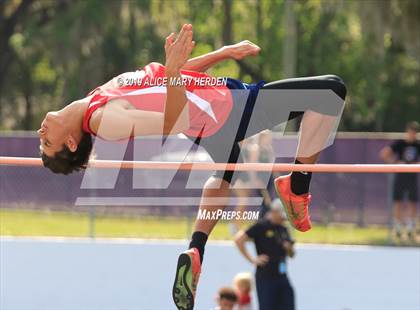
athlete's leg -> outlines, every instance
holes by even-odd
[[[320,149],[324,147],[329,135],[335,126],[336,118],[335,116],[325,115],[309,110],[304,113],[302,120],[296,159],[305,164],[312,164],[316,162],[320,153]]]
[[[200,204],[199,209],[199,215],[206,214],[212,214],[212,212],[216,212],[219,210],[223,210],[228,203],[231,195],[232,189],[230,189],[230,185],[227,181],[217,177],[213,176],[206,182],[204,186]],[[218,221],[218,218],[204,219],[197,217],[194,226],[194,231],[202,232],[209,235]]]
[[[198,213],[194,226],[194,230],[188,250],[179,255],[176,271],[175,279],[173,287],[173,299],[178,309],[183,310],[193,310],[196,289],[198,284],[204,253],[205,246],[209,235],[218,221],[218,216],[214,217],[213,212],[224,209],[228,202],[232,191],[230,184],[236,177],[232,171],[217,171],[215,175],[209,178],[205,184],[203,190]],[[231,151],[227,162],[234,162],[241,161],[239,145],[235,143],[230,147]],[[213,150],[213,159],[217,162],[223,162],[218,157],[222,158],[222,150],[230,150],[226,148],[210,148],[207,150]],[[210,212],[210,218],[207,217],[208,212]],[[216,152],[215,150],[220,150],[220,152]],[[201,218],[202,214],[205,218]]]
[[[200,203],[198,215],[202,215],[213,214],[219,210],[223,210],[229,201],[233,191],[230,185],[234,183],[239,176],[239,174],[237,174],[232,171],[217,171],[214,176],[210,177],[204,185]],[[243,162],[243,159],[240,153],[240,148],[238,143],[231,144],[233,141],[226,141],[224,146],[221,140],[220,144],[215,147],[207,142],[204,142],[203,146],[209,151],[211,152],[212,157],[215,162],[221,162],[234,163]],[[211,232],[218,221],[218,218],[209,217],[210,219],[197,217],[194,226],[194,231],[190,245],[190,248],[196,248],[200,251],[201,261],[203,260],[205,241],[204,235],[208,236]]]
[[[320,151],[323,149],[328,138],[337,121],[337,115],[341,110],[340,106],[334,107],[335,102],[330,103],[326,102],[324,106],[320,101],[324,99],[324,95],[321,93],[314,92],[297,99],[302,100],[307,99],[313,102],[301,103],[298,104],[297,111],[306,106],[303,116],[300,129],[299,144],[296,157],[300,162],[307,164],[315,163],[319,156]],[[304,91],[311,90],[331,90],[344,101],[346,94],[346,88],[342,80],[338,77],[334,75],[321,76],[302,78],[289,79],[272,82],[264,85],[263,89],[275,89],[300,90]],[[282,102],[275,102],[268,100],[265,107],[268,108],[268,116],[276,125],[276,117],[278,123],[284,119],[285,115],[277,115],[276,110],[283,112],[283,109],[279,109],[276,105],[282,105]],[[290,111],[294,108],[290,106]]]
[[[261,106],[265,111],[267,119],[274,125],[286,121],[288,116],[283,114],[299,111],[303,111],[303,116],[301,124],[298,147],[295,160],[295,164],[314,164],[318,159],[321,150],[325,148],[326,143],[330,135],[337,124],[337,118],[342,110],[346,94],[346,87],[339,77],[332,75],[282,80],[264,85],[263,90],[279,90],[279,96],[269,96],[261,102]],[[308,172],[293,172],[293,174],[276,179],[276,189],[285,206],[288,216],[294,227],[301,231],[305,231],[311,228],[308,212],[308,207],[310,199],[309,188],[312,173]],[[333,96],[328,92],[320,92],[317,90],[330,90],[337,96]],[[281,90],[298,90],[295,92],[281,92]]]
[[[341,110],[342,106],[335,106],[336,102],[321,102],[326,99],[324,94],[316,92],[316,90],[332,90],[344,103],[346,93],[346,88],[341,78],[334,75],[326,75],[313,77],[289,79],[272,82],[264,85],[263,89],[290,90],[301,90],[307,93],[301,97],[297,96],[295,104],[298,106],[295,110],[300,110],[305,109],[301,124],[298,147],[296,157],[296,163],[313,164],[317,161],[321,150],[324,148],[330,134],[336,125],[337,119],[337,115]],[[297,172],[292,174],[292,188],[295,194],[303,194],[308,192],[309,188],[310,173],[306,174],[302,178],[301,173]],[[268,100],[263,108],[267,108],[268,116],[272,122],[276,123],[276,118],[278,118],[278,122],[284,119],[285,115],[279,115],[275,112],[280,110],[283,114],[284,109],[275,106],[290,103],[275,102]],[[308,102],[299,102],[299,100],[308,100]],[[314,92],[307,92],[309,90],[315,90]],[[293,111],[293,106],[288,109]],[[297,183],[302,183],[299,187]]]

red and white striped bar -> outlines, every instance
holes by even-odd
[[[126,161],[104,160],[93,160],[88,164],[92,167],[99,168],[130,169],[167,170],[195,170],[210,171],[215,170],[258,171],[267,171],[284,172],[301,171],[331,173],[420,173],[420,164],[298,164],[300,165],[293,164],[277,163],[273,164],[265,163],[247,163],[231,164],[219,163],[197,162],[165,162],[143,161]],[[42,166],[42,162],[40,158],[11,157],[0,157],[0,165],[19,166]]]

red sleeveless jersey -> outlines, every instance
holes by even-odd
[[[108,82],[89,93],[89,95],[93,95],[88,108],[84,116],[83,125],[83,130],[89,133],[94,134],[89,127],[89,122],[92,115],[95,110],[103,106],[112,99],[121,98],[131,103],[136,109],[148,111],[163,112],[166,100],[166,87],[164,83],[165,75],[165,68],[162,64],[156,63],[150,63],[140,70],[133,72],[124,73],[114,78]],[[188,103],[190,122],[190,127],[183,133],[189,136],[196,137],[205,137],[210,136],[218,131],[226,121],[232,109],[233,102],[230,91],[222,81],[217,82],[205,73],[185,70],[181,70],[181,76],[184,82]]]

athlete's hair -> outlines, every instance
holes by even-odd
[[[418,122],[414,121],[407,123],[406,128],[406,130],[411,130],[417,132],[419,132],[420,126]]]
[[[233,302],[237,302],[238,298],[236,294],[234,289],[230,287],[221,287],[218,292],[218,296],[219,300],[225,299]]]
[[[42,152],[41,155],[44,167],[48,168],[55,173],[67,175],[75,171],[79,171],[86,168],[91,154],[92,148],[92,138],[89,133],[83,132],[83,135],[79,144],[75,152],[71,152],[69,148],[65,144],[61,151],[55,153],[53,157],[48,156]]]

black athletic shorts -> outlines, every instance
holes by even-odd
[[[409,201],[414,202],[418,202],[418,191],[417,174],[413,173],[403,173],[397,174],[395,176],[393,187],[393,201],[400,201],[404,200],[406,194]]]
[[[294,103],[296,103],[303,108],[308,101],[308,108],[323,114],[336,115],[342,111],[346,94],[346,89],[344,83],[338,76],[330,75],[312,77],[281,80],[265,84],[263,81],[253,84],[244,83],[238,80],[227,78],[227,86],[231,91],[233,99],[233,105],[231,113],[222,128],[217,132],[211,136],[202,138],[190,138],[205,149],[216,163],[243,163],[239,142],[260,132],[267,129],[271,129],[275,126],[287,120],[301,115],[304,111],[299,111],[290,115],[284,115],[284,107],[286,111],[293,110]],[[262,89],[306,90],[313,90],[324,89],[331,90],[339,96],[342,100],[343,105],[335,104],[332,108],[326,106],[321,98],[314,98],[313,94],[307,93],[300,100],[305,102],[294,102],[295,97],[291,97],[287,102],[279,102],[279,100],[256,100],[259,92]],[[215,177],[221,178],[233,184],[241,172],[225,171],[217,171]],[[319,102],[318,106],[309,103],[309,102]],[[259,106],[255,107],[257,101]],[[283,110],[279,108],[283,106]]]

